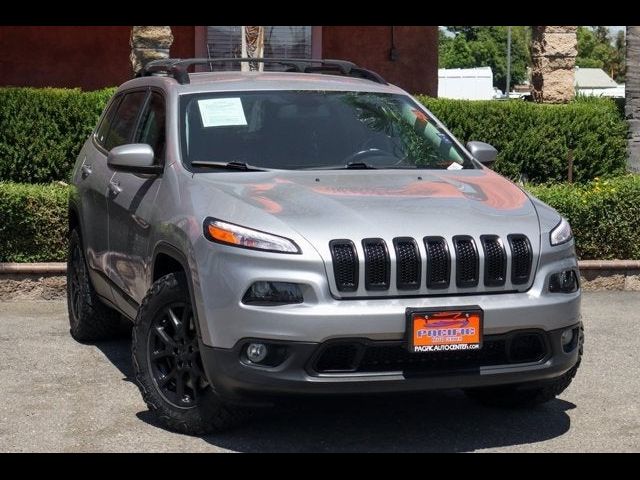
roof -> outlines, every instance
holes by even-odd
[[[575,86],[578,88],[614,88],[619,85],[600,68],[583,68],[577,67],[575,71]]]
[[[466,68],[438,69],[438,77],[441,78],[493,78],[492,68],[487,66],[488,67]]]
[[[149,84],[162,85],[166,88],[175,88],[178,93],[191,93],[225,91],[285,90],[337,90],[391,93],[406,93],[401,89],[393,85],[380,84],[369,80],[339,75],[285,72],[264,72],[220,71],[218,72],[189,73],[190,83],[182,85],[172,78],[164,75],[155,75],[137,78],[129,81],[120,88],[127,88]]]

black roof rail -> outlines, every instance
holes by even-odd
[[[388,84],[378,73],[359,67],[351,62],[343,60],[321,59],[262,58],[207,58],[173,59],[169,58],[151,61],[142,69],[138,76],[147,76],[155,74],[166,74],[173,77],[181,84],[190,84],[188,68],[197,65],[211,65],[217,63],[241,62],[274,63],[289,67],[289,71],[301,73],[327,73],[339,70],[342,75],[366,79],[382,84]]]

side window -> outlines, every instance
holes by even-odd
[[[101,122],[96,132],[96,139],[100,145],[104,146],[106,138],[110,129],[113,117],[116,110],[122,98],[121,96],[116,96],[110,104],[107,111],[103,117]]]
[[[161,163],[164,159],[165,143],[165,107],[163,97],[158,93],[152,91],[147,106],[140,120],[136,134],[134,138],[134,143],[144,143],[150,145],[153,149],[157,163]]]
[[[130,142],[139,112],[146,96],[146,91],[139,91],[125,95],[120,104],[111,122],[110,129],[103,147],[110,151],[113,148]]]

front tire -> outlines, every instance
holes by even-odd
[[[568,388],[576,374],[581,362],[583,353],[584,337],[584,330],[581,325],[579,332],[578,347],[578,359],[575,365],[569,370],[562,375],[543,385],[529,389],[526,384],[522,385],[511,385],[492,387],[471,389],[465,390],[465,394],[470,398],[486,406],[506,408],[521,408],[532,407],[552,400]]]
[[[152,285],[139,310],[132,334],[132,357],[136,381],[146,404],[165,428],[185,434],[199,435],[223,430],[235,425],[245,418],[246,410],[226,404],[216,395],[205,374],[200,355],[195,315],[191,304],[187,282],[184,273],[172,273],[159,279]]]
[[[78,229],[73,229],[70,235],[67,268],[67,301],[71,335],[76,341],[87,342],[110,339],[120,335],[126,330],[119,314],[102,303],[92,285],[89,277],[81,240]]]

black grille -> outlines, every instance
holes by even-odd
[[[393,240],[396,256],[397,268],[396,285],[399,290],[412,290],[420,288],[421,280],[421,260],[420,255],[416,241],[412,238],[408,237],[400,237]]]
[[[472,237],[466,236],[454,236],[453,240],[456,256],[456,286],[465,288],[477,286],[478,282],[479,259],[475,243]]]
[[[400,371],[418,374],[435,374],[459,371],[477,370],[481,367],[534,362],[539,362],[546,358],[549,350],[543,333],[535,332],[484,336],[482,349],[477,350],[413,353],[409,352],[401,342],[363,342],[355,341],[324,345],[320,347],[320,352],[312,364],[312,369],[319,373],[331,373],[346,372],[367,373]]]
[[[371,238],[362,240],[365,260],[365,288],[368,290],[386,290],[389,288],[390,268],[390,260],[386,244],[383,239],[375,238]]]
[[[508,238],[511,250],[512,259],[511,280],[513,284],[525,284],[529,281],[529,277],[531,272],[532,258],[532,251],[530,243],[526,236],[518,234],[519,235],[509,235]]]
[[[483,248],[485,261],[484,268],[484,282],[486,286],[501,286],[505,284],[506,278],[506,268],[507,262],[505,249],[499,237],[491,235],[482,235],[481,240]]]
[[[357,344],[349,343],[339,343],[328,346],[318,359],[315,366],[316,370],[319,372],[353,371],[355,368],[356,356],[361,347]]]
[[[441,237],[425,237],[424,240],[427,256],[427,288],[432,289],[444,289],[448,288],[450,279],[450,257],[448,247],[445,239]]]
[[[358,266],[358,259],[354,244],[349,240],[334,240],[330,242],[330,248],[332,257],[335,280],[337,287],[339,291],[356,291],[358,287],[358,277],[359,273]]]

